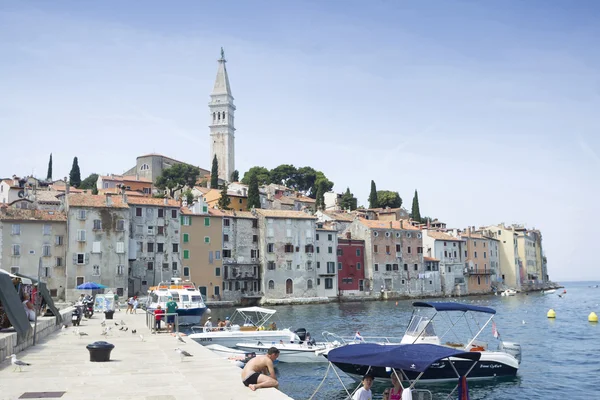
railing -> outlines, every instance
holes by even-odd
[[[361,342],[366,343],[381,343],[396,344],[400,344],[401,339],[397,338],[384,337],[374,336],[361,336],[360,338],[356,336],[352,337],[348,337],[342,336],[326,331],[322,332],[322,334],[326,342],[333,344],[337,342],[344,345],[346,344],[359,343]]]
[[[146,311],[146,325],[152,333],[158,332],[156,324],[156,317],[157,315],[150,311]],[[166,321],[168,319],[164,317],[174,316],[174,330],[176,334],[179,334],[179,315],[176,313],[165,313],[161,315],[161,322],[165,322],[165,325],[167,325]]]
[[[495,274],[495,270],[493,269],[473,269],[469,268],[467,272],[467,275],[493,275]]]

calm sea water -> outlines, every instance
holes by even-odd
[[[471,297],[459,299],[431,299],[446,301],[456,301],[492,307],[498,311],[494,319],[503,340],[520,343],[522,347],[522,363],[517,377],[512,379],[476,381],[470,383],[471,400],[482,399],[498,400],[511,399],[600,399],[600,326],[587,321],[589,313],[593,311],[600,316],[600,288],[594,288],[599,282],[570,282],[565,284],[567,295],[561,298],[557,294],[543,295],[538,293],[522,294],[512,297],[491,296]],[[276,321],[279,327],[306,328],[316,340],[322,340],[321,332],[328,331],[344,336],[353,336],[357,330],[364,336],[379,336],[402,337],[412,312],[412,301],[391,301],[272,307],[278,310]],[[276,367],[281,391],[298,400],[310,398],[324,377],[328,364],[280,364]],[[314,399],[344,399],[346,395],[336,375],[331,371]],[[434,399],[445,398],[452,388],[449,384],[431,384],[426,387],[434,393]],[[233,309],[215,309],[212,313],[213,319],[222,318],[232,313]],[[344,384],[352,390],[357,386],[352,380],[339,371]],[[381,398],[385,385],[376,384],[373,390],[374,398]],[[493,347],[495,341],[488,326],[483,336]],[[556,320],[548,319],[546,315],[550,308],[556,310]]]

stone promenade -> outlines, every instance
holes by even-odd
[[[241,370],[202,346],[184,337],[186,344],[178,344],[177,339],[167,333],[151,334],[145,324],[145,315],[143,311],[127,316],[124,311],[114,313],[114,320],[105,321],[113,328],[108,337],[101,336],[103,314],[95,314],[91,320],[83,319],[79,330],[90,335],[79,338],[74,332],[77,328],[70,326],[51,335],[40,341],[36,346],[28,348],[16,355],[19,359],[33,365],[23,368],[23,372],[14,372],[9,360],[0,360],[0,399],[14,400],[29,392],[65,392],[62,396],[49,398],[72,399],[182,400],[225,399],[264,399],[283,400],[289,397],[275,389],[261,389],[253,392],[241,383]],[[114,344],[110,362],[90,362],[86,345],[101,340]],[[175,350],[178,346],[194,356],[181,361],[179,355]],[[121,326],[114,326],[122,320],[127,324],[128,332],[120,331]],[[141,333],[144,337],[144,342],[140,337]],[[137,334],[130,333],[135,329]]]

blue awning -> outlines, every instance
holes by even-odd
[[[476,352],[466,352],[447,347],[429,344],[384,345],[369,343],[363,344],[352,344],[333,349],[327,355],[328,360],[334,363],[338,362],[341,363],[363,365],[375,367],[387,367],[407,370],[421,372],[425,371],[431,364],[448,357],[454,357],[476,361],[480,359],[482,353]]]
[[[497,313],[494,309],[487,307],[469,305],[460,303],[448,302],[414,302],[413,305],[415,307],[429,307],[433,308],[437,311],[464,311],[462,312],[471,311],[493,314]]]

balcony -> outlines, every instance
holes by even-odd
[[[480,269],[482,268],[477,269],[470,267],[469,268],[465,268],[465,275],[470,275],[468,276],[477,275],[494,275],[495,273],[495,269]]]

